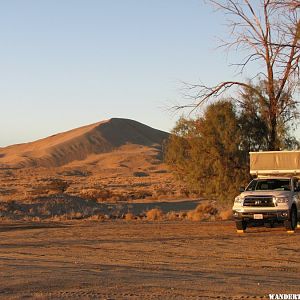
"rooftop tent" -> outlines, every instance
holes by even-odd
[[[250,175],[259,175],[280,174],[289,174],[300,175],[300,151],[269,151],[265,152],[250,152]]]

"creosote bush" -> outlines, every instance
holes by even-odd
[[[225,101],[221,101],[208,106],[203,116],[194,120],[181,118],[174,129],[165,147],[165,160],[180,181],[182,181],[190,193],[195,193],[203,197],[211,199],[213,198],[224,202],[231,201],[236,194],[239,186],[243,186],[248,179],[248,155],[246,150],[241,148],[241,143],[242,137],[237,115],[235,108],[231,102]]]
[[[187,215],[187,219],[193,221],[198,221],[211,220],[211,219],[216,217],[218,213],[218,209],[213,205],[209,203],[200,203],[195,209],[188,212]]]
[[[101,189],[90,188],[88,189],[82,189],[80,192],[80,196],[84,199],[89,199],[97,201],[104,201],[112,197],[112,195],[109,190]]]
[[[219,213],[219,216],[221,220],[229,220],[233,218],[232,211],[232,210],[230,207],[229,209],[223,210]]]
[[[127,213],[126,213],[124,217],[126,221],[129,221],[137,219],[136,218],[134,214],[130,212],[129,212]]]
[[[162,210],[158,209],[159,208],[155,208],[153,209],[152,209],[146,212],[146,217],[148,221],[162,220],[163,216],[163,214]]]

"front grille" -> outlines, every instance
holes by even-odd
[[[273,202],[273,198],[270,196],[246,196],[244,200],[243,206],[258,207],[273,207],[275,206]]]

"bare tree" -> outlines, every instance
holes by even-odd
[[[279,0],[273,0],[272,3],[275,9],[281,8],[279,9],[288,9],[291,13],[291,11],[294,12],[298,9],[300,9],[300,0],[283,0],[285,1]],[[300,23],[298,19],[297,21],[294,25],[293,23],[292,26],[295,26],[296,35],[299,41],[300,35]],[[282,32],[289,34],[288,32],[290,29],[290,27],[286,28],[282,27],[284,28],[281,28]],[[290,44],[284,43],[280,45],[284,47],[291,47],[294,45]],[[299,48],[300,46],[298,42],[295,46],[297,48]]]
[[[300,7],[300,1],[298,0],[281,0],[283,1],[277,0],[279,1],[274,0],[274,4],[276,5],[280,5],[290,9],[295,9]]]
[[[263,67],[262,71],[258,71],[253,76],[252,81],[258,79],[266,83],[266,90],[263,94],[255,85],[248,81],[225,81],[211,87],[200,84],[188,86],[193,91],[197,91],[194,95],[195,100],[193,104],[187,106],[197,108],[210,99],[217,97],[232,88],[246,88],[250,90],[264,101],[267,101],[267,120],[270,132],[269,136],[268,145],[269,150],[278,150],[280,146],[278,140],[278,121],[281,115],[290,109],[290,100],[283,96],[284,92],[293,95],[296,89],[299,77],[299,71],[300,49],[299,45],[300,35],[300,22],[298,16],[299,1],[288,1],[292,9],[288,9],[281,5],[274,5],[276,1],[268,0],[263,0],[255,1],[258,5],[251,4],[249,0],[207,0],[225,13],[228,19],[228,25],[230,29],[230,36],[228,40],[222,42],[222,46],[229,50],[233,49],[241,52],[245,54],[244,58],[241,62],[234,64],[238,69],[241,74],[251,62],[256,62]]]

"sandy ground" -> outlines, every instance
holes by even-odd
[[[235,232],[234,223],[230,221],[222,222],[150,222],[130,221],[85,222],[81,221],[67,224],[44,223],[0,223],[0,299],[58,299],[62,298],[75,299],[242,299],[263,298],[270,293],[300,293],[300,259],[299,248],[300,236],[299,231],[289,236],[283,228],[268,229],[264,228],[250,228],[247,233],[239,235]]]
[[[55,168],[30,168],[16,169],[0,168],[0,202],[16,201],[22,203],[35,203],[40,198],[64,193],[65,195],[80,197],[84,199],[92,199],[98,202],[128,202],[139,199],[153,201],[153,200],[178,199],[188,197],[181,185],[174,177],[172,173],[162,161],[157,158],[159,156],[157,149],[135,145],[128,145],[112,152],[99,154],[83,161],[77,161],[69,165]]]

